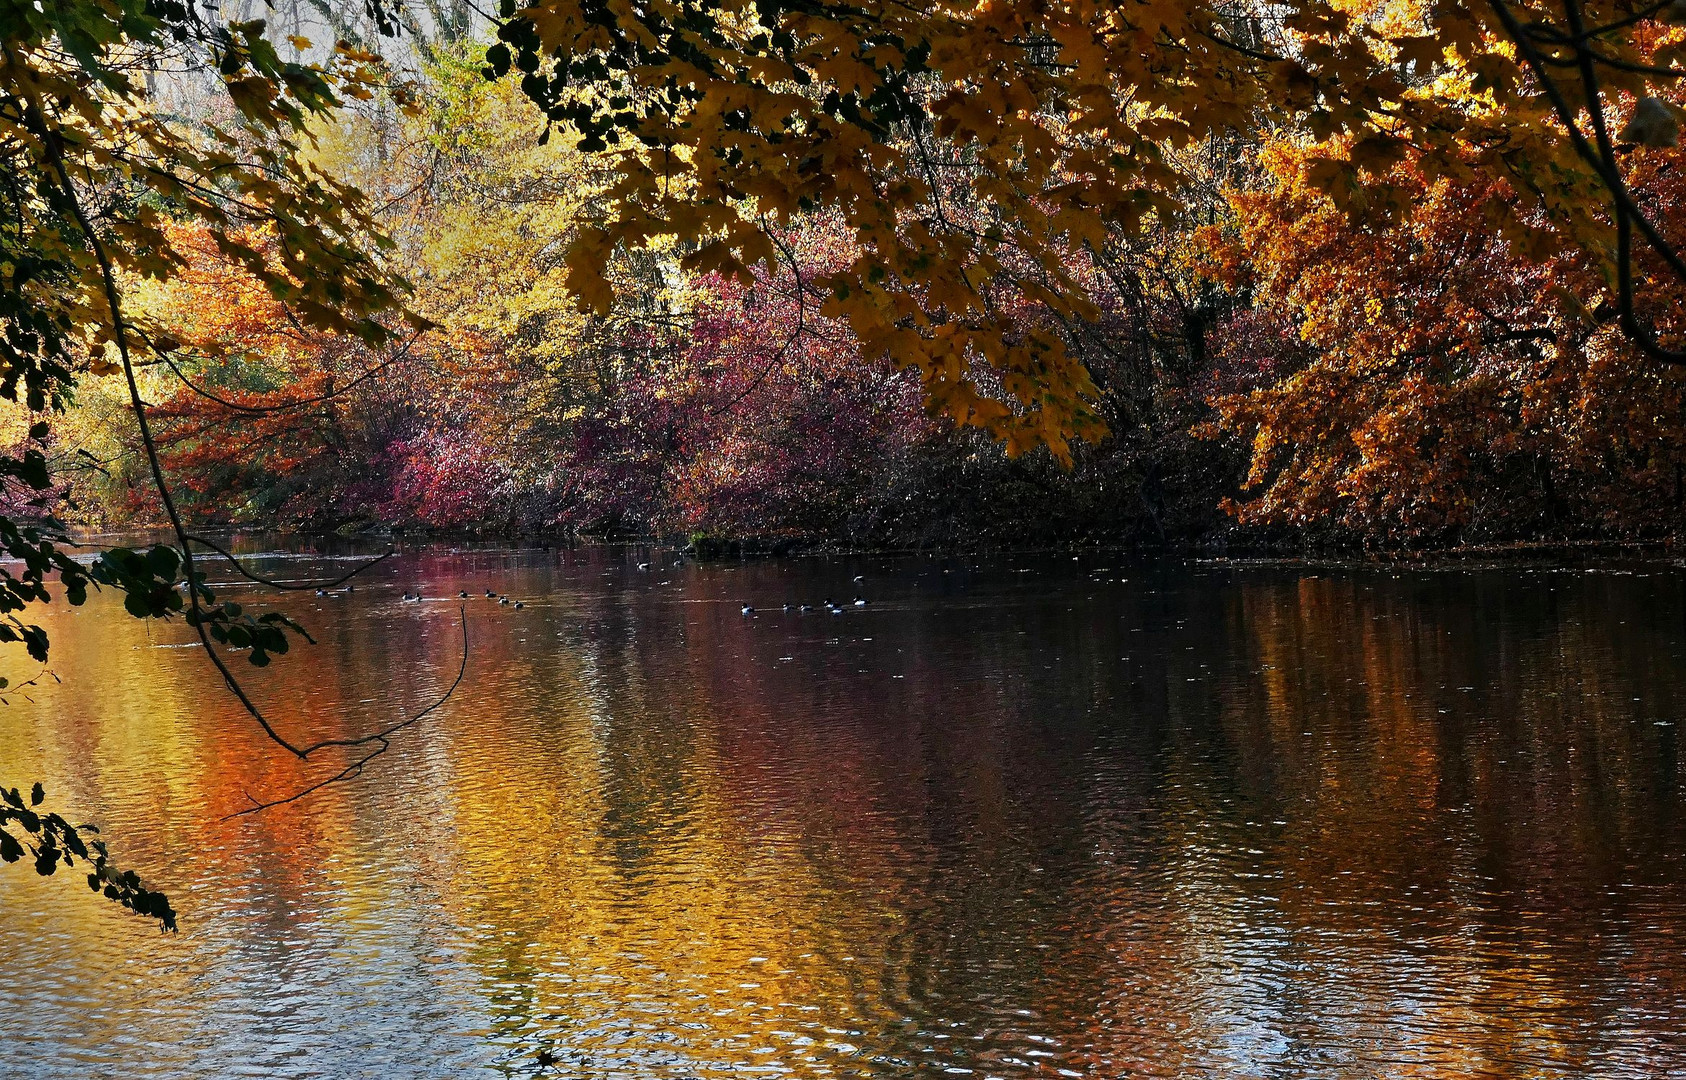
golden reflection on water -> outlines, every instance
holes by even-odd
[[[1685,1070],[1686,912],[1677,744],[1683,609],[1678,570],[1657,566],[1631,577],[1508,570],[1451,574],[1043,564],[808,561],[635,571],[641,552],[429,553],[384,566],[356,595],[289,603],[321,639],[250,679],[259,698],[299,737],[355,736],[431,701],[456,670],[458,588],[468,589],[472,660],[463,690],[356,781],[250,818],[219,817],[319,777],[276,753],[218,690],[180,627],[145,628],[101,605],[52,615],[57,685],[0,716],[0,783],[45,780],[56,801],[104,824],[118,856],[171,892],[184,929],[168,939],[66,884],[0,872],[0,1025],[17,1075],[56,1077],[115,1069],[160,1076],[531,1075],[541,1046],[564,1076],[975,1076],[1642,1077]],[[846,594],[863,571],[875,603],[842,616],[784,614],[780,603]],[[488,586],[529,600],[519,612],[479,598]],[[419,583],[435,601],[402,605],[397,593]]]

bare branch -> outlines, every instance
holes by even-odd
[[[197,535],[187,535],[186,539],[209,549],[222,557],[243,576],[256,583],[282,591],[302,591],[328,588],[341,584],[395,554],[396,548],[390,548],[382,554],[364,562],[349,572],[333,580],[298,584],[288,584],[259,576],[246,569],[232,553],[208,539]]]
[[[391,736],[421,720],[448,702],[464,679],[469,653],[469,643],[465,607],[459,609],[462,632],[462,651],[458,674],[438,700],[410,717],[371,734],[354,739],[325,740],[307,747],[300,756],[305,757],[320,750],[332,747],[374,746],[371,751],[347,765],[335,774],[282,798],[260,802],[247,794],[253,805],[224,816],[223,821],[258,813],[264,810],[296,801],[333,784],[356,778],[369,763],[391,748]]]
[[[270,415],[332,400],[360,384],[371,379],[408,356],[411,349],[423,332],[417,331],[390,357],[366,370],[339,387],[330,389],[318,395],[267,406],[251,406],[229,400],[208,390],[192,381],[169,356],[160,351],[158,355],[183,384],[200,396],[231,410],[253,415]]]
[[[709,411],[709,416],[718,416],[728,412],[752,393],[785,357],[789,351],[806,333],[806,288],[798,261],[788,245],[762,220],[762,230],[789,265],[795,281],[795,299],[797,307],[797,325],[786,340],[745,388],[722,406]]]

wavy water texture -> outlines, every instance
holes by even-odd
[[[286,598],[320,641],[251,676],[253,690],[285,730],[310,739],[362,733],[431,701],[456,672],[459,603],[467,605],[473,654],[462,690],[356,781],[249,818],[220,817],[322,775],[284,760],[217,688],[181,626],[144,628],[101,601],[48,618],[60,678],[0,713],[0,784],[44,783],[74,819],[100,822],[119,857],[171,895],[183,929],[169,937],[65,882],[0,871],[0,1075],[26,1077],[533,1076],[543,1049],[558,1077],[1242,1077],[1653,1077],[1686,1073],[1686,866],[1679,745],[1686,580],[1677,567],[1645,563],[1620,574],[1518,568],[1429,571],[1007,559],[816,560],[696,566],[648,551],[427,550],[382,563],[348,595]],[[345,566],[277,554],[254,565],[291,578]],[[859,592],[871,602],[836,615],[780,609]]]

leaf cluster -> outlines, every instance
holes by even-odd
[[[40,811],[45,794],[39,782],[33,786],[27,801],[17,788],[0,789],[0,861],[14,863],[28,858],[40,876],[51,876],[61,867],[84,870],[89,889],[137,914],[156,919],[163,930],[176,930],[176,915],[165,894],[147,888],[133,871],[121,871],[111,863],[105,841],[89,835],[99,832],[93,825],[73,826],[57,813]]]

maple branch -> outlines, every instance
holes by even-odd
[[[1590,48],[1579,44],[1580,67],[1587,103],[1599,151],[1611,176],[1621,185],[1616,205],[1617,242],[1618,306],[1623,329],[1653,358],[1672,363],[1686,363],[1686,350],[1673,350],[1663,347],[1639,320],[1635,310],[1631,233],[1634,218],[1638,217],[1648,231],[1652,225],[1629,197],[1629,192],[1621,176],[1604,114],[1601,92]],[[1578,41],[1582,40],[1583,25],[1579,0],[1564,0],[1566,15]],[[1676,271],[1686,278],[1686,266]]]
[[[1490,5],[1534,74],[1565,127],[1578,156],[1592,166],[1612,197],[1617,235],[1618,310],[1623,331],[1649,357],[1670,364],[1686,364],[1686,350],[1671,350],[1661,345],[1638,318],[1634,306],[1632,254],[1632,230],[1636,225],[1650,247],[1681,279],[1686,280],[1686,263],[1634,201],[1622,175],[1605,122],[1599,85],[1592,59],[1579,44],[1581,78],[1597,144],[1595,148],[1580,128],[1577,115],[1548,71],[1546,63],[1505,0],[1489,0]],[[1564,0],[1572,31],[1580,33],[1583,29],[1578,0]]]
[[[1654,2],[1619,20],[1583,30],[1579,36],[1580,40],[1590,40],[1614,30],[1624,29],[1637,23],[1652,18],[1672,4],[1673,0],[1654,0]]]
[[[1213,33],[1202,30],[1200,34],[1219,46],[1233,51],[1241,55],[1260,62],[1269,63],[1277,63],[1286,62],[1286,58],[1279,56],[1258,51]]]

